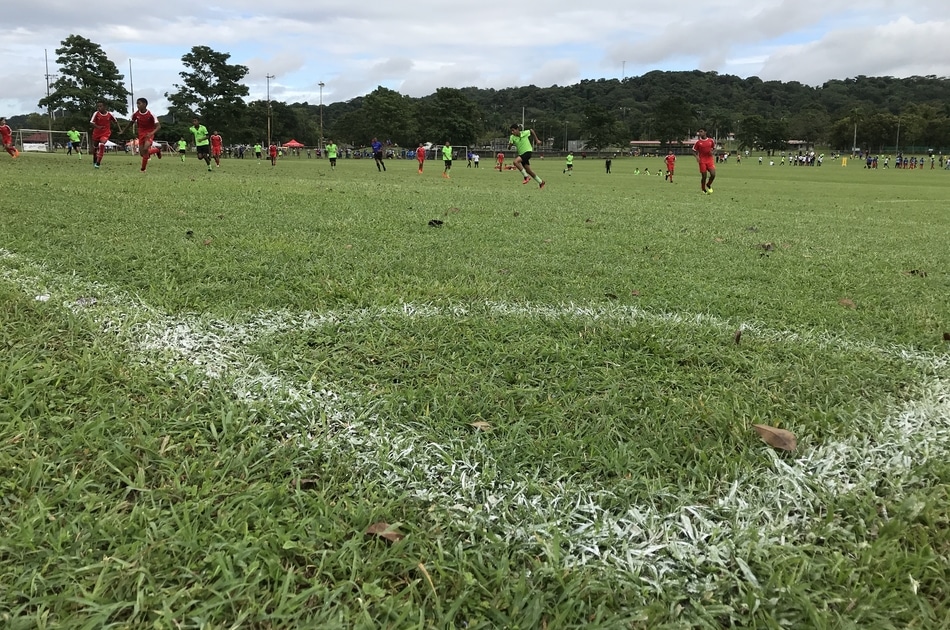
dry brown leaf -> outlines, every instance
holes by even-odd
[[[365,535],[370,536],[374,535],[383,538],[392,542],[397,542],[403,539],[405,536],[396,529],[397,525],[391,525],[383,521],[372,524],[365,530]]]
[[[724,241],[724,239],[718,237],[714,239],[714,242],[719,243],[723,243]]]
[[[795,435],[789,431],[767,425],[760,424],[756,424],[752,427],[766,443],[775,448],[788,451],[794,451],[797,447],[797,439]]]
[[[641,295],[640,291],[638,290],[631,290],[630,295],[631,293],[631,296],[637,297]]]
[[[764,242],[766,243],[761,243],[760,246],[763,250],[767,251],[771,251],[775,248],[774,247],[773,243],[769,242]]]
[[[839,304],[844,307],[851,309],[856,309],[856,303],[852,300],[848,298],[843,298],[839,300]]]
[[[740,329],[735,332],[734,337],[734,341],[736,345],[739,345],[741,340],[742,334],[742,330]]]
[[[470,422],[470,426],[477,430],[482,431],[488,432],[493,430],[493,426],[489,422],[483,421]]]
[[[207,239],[203,241],[203,245],[207,246],[211,244],[212,243],[212,239]]]
[[[457,207],[452,207],[447,211],[450,213],[459,213],[461,210]]]

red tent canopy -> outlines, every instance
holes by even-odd
[[[294,139],[292,139],[281,146],[286,147],[295,148],[304,147],[305,145],[299,142]]]

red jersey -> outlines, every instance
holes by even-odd
[[[713,158],[713,153],[715,146],[715,140],[708,137],[704,139],[698,139],[693,146],[693,151],[697,152],[698,156],[702,159],[704,158],[709,159]]]
[[[90,120],[93,127],[93,137],[100,137],[103,135],[110,135],[112,122],[118,122],[111,112],[101,113],[97,110],[95,111]]]
[[[277,156],[278,152],[278,147],[274,144],[273,144],[269,146],[269,155],[273,157]]]
[[[148,110],[141,112],[137,110],[131,115],[131,122],[136,124],[139,137],[140,136],[151,133],[152,133],[156,130],[158,123],[158,119]]]
[[[416,157],[419,162],[421,162],[425,161],[425,149],[422,147],[420,147],[416,149]]]
[[[8,125],[4,124],[5,125],[0,126],[0,139],[2,139],[2,145],[8,145],[12,143],[12,130]]]
[[[219,154],[221,153],[223,138],[219,135],[215,134],[215,135],[210,136],[210,142],[213,155],[214,154]]]
[[[675,161],[676,160],[675,155],[667,155],[665,159],[666,165],[667,170],[672,170],[674,169]]]
[[[504,161],[504,153],[499,152],[497,155],[497,161],[500,163]]]

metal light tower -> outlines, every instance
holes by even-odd
[[[47,95],[48,111],[48,136],[47,149],[52,154],[53,150],[52,128],[53,124],[53,109],[52,104],[50,101],[51,94],[50,89],[50,79],[56,76],[49,73],[47,50],[44,48],[44,58],[46,70],[45,74]]]
[[[266,74],[267,96],[267,144],[269,147],[271,143],[271,107],[269,85],[271,79],[275,78],[275,75]]]
[[[323,155],[324,145],[324,138],[323,115],[323,101],[322,94],[325,83],[321,81],[318,85],[320,89],[320,133],[319,147],[321,156]]]

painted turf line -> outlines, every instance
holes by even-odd
[[[855,435],[842,441],[817,445],[789,461],[770,451],[771,467],[749,472],[727,484],[713,498],[694,497],[695,504],[663,507],[683,502],[673,494],[658,497],[656,503],[609,510],[603,506],[622,504],[622,498],[607,490],[593,490],[569,479],[504,479],[492,456],[489,437],[469,436],[432,442],[406,427],[388,432],[385,420],[365,412],[365,398],[356,393],[339,394],[331,384],[298,383],[292,376],[273,373],[244,347],[267,336],[291,330],[311,329],[373,319],[481,316],[602,319],[657,322],[689,327],[710,326],[730,333],[736,325],[704,315],[655,314],[636,309],[575,306],[540,307],[494,303],[471,307],[412,306],[320,314],[275,311],[258,313],[236,322],[191,315],[173,318],[102,284],[86,283],[74,277],[51,274],[42,267],[0,250],[1,278],[31,295],[50,293],[51,299],[92,322],[144,363],[186,379],[190,369],[229,386],[237,398],[268,413],[280,435],[306,447],[336,448],[368,482],[385,478],[387,487],[401,488],[445,515],[452,527],[478,538],[488,535],[506,540],[516,555],[539,556],[567,566],[591,566],[637,577],[661,591],[677,583],[691,593],[703,593],[726,579],[757,583],[748,562],[765,559],[770,548],[808,540],[811,525],[822,523],[827,497],[874,490],[881,483],[900,488],[918,485],[917,466],[950,456],[950,395],[946,379],[947,356],[838,338],[824,333],[786,333],[747,323],[742,328],[778,342],[863,351],[900,359],[925,370],[919,400],[895,407],[885,419],[853,418]]]

